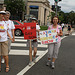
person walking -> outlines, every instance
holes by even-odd
[[[71,32],[71,28],[72,28],[70,24],[68,24],[68,34],[72,33]]]
[[[54,64],[56,59],[57,59],[60,45],[61,45],[61,40],[60,36],[64,35],[63,34],[62,31],[62,27],[58,25],[58,17],[56,15],[52,20],[53,25],[49,26],[48,30],[52,29],[56,29],[57,30],[58,42],[48,44],[48,61],[46,65],[49,66],[51,65],[52,69],[56,68],[55,67],[55,65]],[[52,59],[52,63],[51,61]]]
[[[16,41],[15,40],[14,31],[15,27],[13,21],[9,20],[10,16],[10,12],[8,11],[7,10],[5,16],[4,14],[5,23],[6,23],[8,28],[8,32],[10,35],[12,39],[12,42]],[[8,38],[8,54],[10,52],[11,46],[11,41],[9,37]],[[5,62],[4,57],[1,62],[4,63]]]
[[[62,28],[62,32],[64,28],[64,23],[61,24]]]
[[[9,72],[9,65],[8,52],[8,47],[7,34],[11,40],[12,40],[12,39],[7,30],[8,28],[7,29],[7,24],[3,21],[4,15],[7,13],[4,11],[0,11],[0,73],[2,69],[1,68],[1,57],[2,55],[5,61],[6,66],[5,71],[5,72]]]
[[[33,39],[35,40],[31,40],[31,42],[31,43],[34,48],[33,58],[33,62],[36,63],[36,58],[37,50],[37,46],[38,44],[37,39]],[[36,18],[32,18],[32,23],[36,23],[36,38],[40,30],[40,26],[38,25],[37,24],[37,19]],[[29,66],[33,65],[32,64],[32,50],[30,50],[29,53],[30,59]],[[29,45],[30,41],[30,40],[27,40],[27,46],[30,47],[30,43]]]

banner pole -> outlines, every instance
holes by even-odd
[[[29,51],[30,61],[32,61],[32,49],[31,38],[30,40],[30,44]]]

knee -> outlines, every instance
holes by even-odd
[[[32,53],[32,50],[30,50],[29,53]]]
[[[37,50],[34,50],[34,53],[37,53]]]

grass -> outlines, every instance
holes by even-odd
[[[40,26],[40,30],[47,30],[48,28],[48,26]]]

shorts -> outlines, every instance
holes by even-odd
[[[7,56],[8,54],[8,41],[4,41],[6,42],[0,42],[0,57],[2,55],[3,56]]]
[[[32,47],[37,47],[38,46],[37,41],[34,42],[33,40],[31,43]],[[27,40],[27,47],[30,47],[30,42],[31,41]]]
[[[58,43],[54,43],[48,44],[48,58],[57,58],[58,56],[59,50],[61,43],[62,42],[56,42]]]

